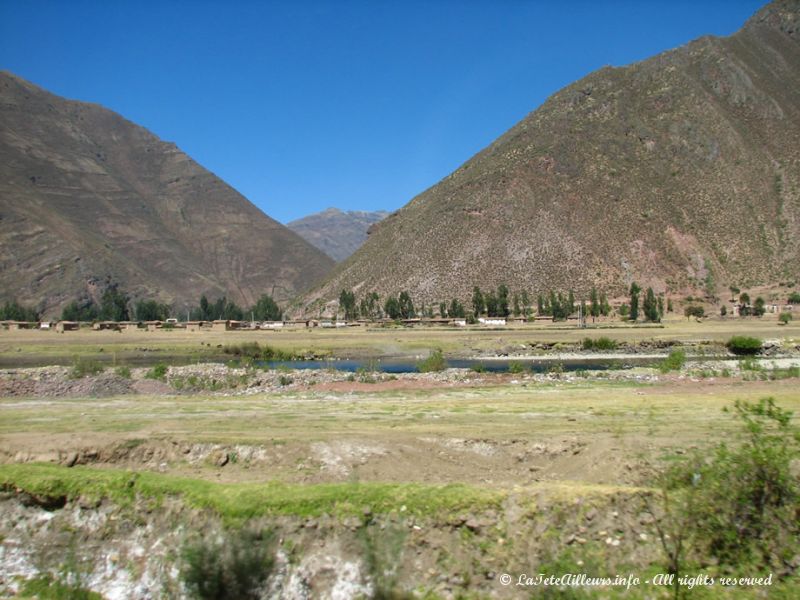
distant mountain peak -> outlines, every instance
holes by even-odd
[[[345,260],[359,248],[367,238],[369,228],[389,215],[388,211],[343,211],[333,206],[324,210],[290,222],[287,226],[316,247],[338,262]]]

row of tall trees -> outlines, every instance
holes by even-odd
[[[664,303],[663,296],[656,297],[652,287],[648,287],[645,293],[641,308],[645,320],[651,322],[660,322],[664,314]],[[640,315],[640,295],[642,288],[634,281],[629,289],[630,297],[629,318],[632,322],[638,320]]]
[[[407,291],[402,291],[398,297],[392,296],[388,297],[384,305],[384,313],[390,318],[396,320],[414,318],[416,315],[412,299]]]
[[[90,298],[72,301],[62,310],[61,319],[68,321],[148,321],[165,320],[173,314],[173,310],[169,305],[150,299],[140,299],[131,304],[129,296],[118,284],[109,281],[98,302]],[[258,321],[281,320],[284,312],[270,295],[265,294],[248,310],[242,308],[224,296],[211,301],[203,294],[197,306],[189,309],[186,314],[176,313],[176,317],[182,320],[188,316],[189,320],[209,321],[218,319],[227,320],[243,320],[249,317]]]
[[[93,299],[89,298],[81,300],[74,300],[62,309],[61,319],[67,321],[126,321],[130,320],[130,312],[128,307],[129,297],[116,283],[109,282],[101,296],[99,303],[95,303]]]
[[[507,286],[501,283],[496,290],[483,291],[477,285],[473,289],[470,311],[455,297],[449,302],[442,301],[438,305],[438,313],[440,317],[477,319],[484,316],[505,318],[511,315],[530,317],[535,313],[527,291],[511,294]],[[339,315],[350,321],[358,318],[373,319],[385,317],[392,319],[405,319],[417,316],[434,317],[434,305],[421,304],[419,311],[414,309],[414,304],[408,292],[404,291],[397,296],[389,295],[381,306],[379,294],[371,292],[358,303],[353,291],[342,289],[339,296]],[[574,292],[570,290],[566,293],[551,291],[547,294],[539,294],[536,306],[536,314],[550,316],[555,320],[565,320],[571,315],[576,314],[578,309]],[[611,309],[605,292],[599,293],[596,288],[592,288],[588,305],[583,299],[581,303],[583,315],[596,317],[610,315]]]
[[[11,321],[39,321],[39,314],[36,309],[19,304],[15,299],[11,301],[6,301],[0,308],[0,321],[10,320]]]
[[[494,291],[482,292],[478,286],[474,286],[472,299],[473,309],[473,316],[477,318],[483,315],[490,317],[507,317],[510,315],[509,300],[509,291],[506,285],[502,284]]]
[[[249,310],[241,308],[234,302],[223,296],[212,302],[206,296],[202,295],[198,306],[188,311],[190,320],[204,321],[221,320],[245,320],[249,318],[258,321],[280,321],[283,316],[283,311],[270,295],[264,294],[259,299]]]

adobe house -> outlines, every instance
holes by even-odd
[[[231,328],[230,325],[230,321],[226,320],[214,320],[212,323],[212,331],[227,331]]]
[[[127,322],[120,322],[119,326],[120,325],[124,331],[134,331],[138,330],[140,326],[139,322],[125,321]]]
[[[66,331],[77,331],[81,325],[77,322],[69,321],[60,321],[56,323],[55,328],[56,332],[62,333]]]
[[[162,325],[161,321],[148,321],[145,323],[148,332],[153,332],[158,330]]]
[[[204,321],[187,321],[186,324],[186,329],[189,331],[201,331],[202,327],[203,327]]]

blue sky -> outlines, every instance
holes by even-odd
[[[165,1],[0,0],[0,66],[57,94],[104,105],[172,142],[233,186],[271,216],[283,222],[332,206],[359,210],[396,209],[450,173],[562,87],[604,65],[621,66],[680,45],[704,34],[730,35],[764,3],[745,0],[690,1],[674,0],[540,2],[530,1],[327,2]]]

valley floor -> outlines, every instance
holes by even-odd
[[[264,597],[303,598],[389,597],[382,593],[415,593],[418,597],[513,598],[543,597],[544,589],[517,584],[519,575],[537,573],[635,574],[643,579],[633,590],[611,587],[572,590],[600,597],[672,597],[670,588],[642,582],[666,570],[650,504],[657,495],[656,474],[696,452],[704,452],[722,440],[737,444],[739,425],[731,406],[770,397],[781,407],[800,414],[796,350],[798,328],[768,326],[788,355],[787,364],[699,361],[667,373],[654,368],[572,373],[483,373],[462,369],[395,375],[361,372],[266,370],[208,363],[169,368],[160,377],[148,378],[153,367],[133,367],[128,374],[111,369],[72,380],[70,367],[6,368],[0,375],[0,512],[0,593],[14,596],[41,573],[58,573],[70,544],[80,543],[85,585],[109,598],[186,596],[179,549],[204,532],[223,537],[243,525],[274,531],[276,564],[263,590]],[[684,333],[683,323],[661,329],[582,331],[447,332],[435,340],[428,331],[355,332],[355,339],[336,339],[321,333],[297,333],[285,347],[323,348],[336,354],[345,348],[383,348],[391,338],[404,353],[438,346],[485,354],[530,353],[537,340],[567,344],[589,334],[632,339],[720,340],[730,332],[720,325]],[[95,346],[96,331],[48,339],[45,332],[0,334],[6,352],[15,345],[28,355],[69,355],[78,339],[93,356],[142,348],[145,342],[111,333]],[[713,587],[690,593],[708,598],[793,597],[797,582],[776,571],[774,586]],[[141,334],[157,353],[186,350],[186,333]],[[199,346],[219,341],[194,338]]]

